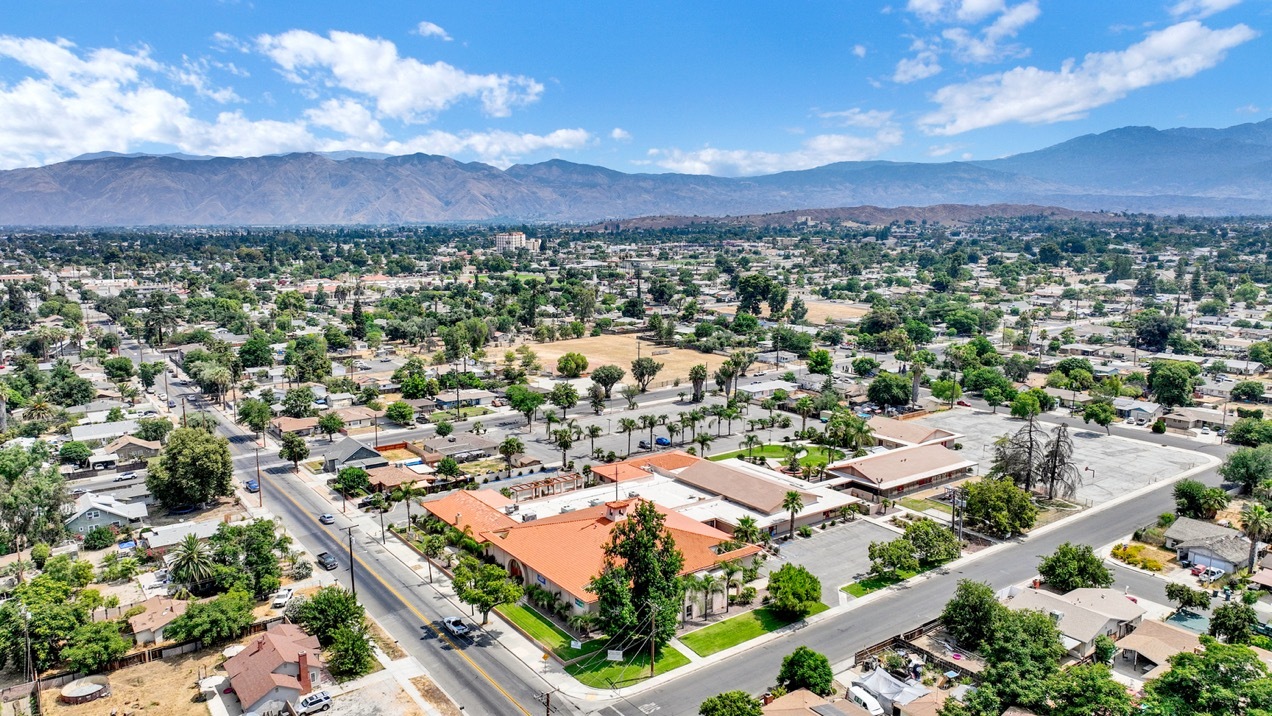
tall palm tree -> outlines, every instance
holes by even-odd
[[[566,469],[568,457],[568,450],[574,445],[574,438],[572,432],[567,429],[559,429],[552,432],[552,443],[561,450],[562,457],[561,466],[562,472]]]
[[[627,454],[631,455],[631,435],[636,429],[640,429],[638,423],[633,418],[622,418],[619,422],[619,433],[627,433]]]
[[[667,430],[669,442],[676,443],[676,437],[682,432],[682,428],[678,422],[670,422],[665,425]]]
[[[713,612],[713,594],[720,591],[726,586],[719,576],[710,573],[706,573],[701,578],[701,587],[704,598],[704,614],[709,614]]]
[[[709,433],[703,432],[705,433],[700,433],[695,436],[694,442],[700,446],[699,453],[700,457],[705,457],[708,448],[715,438]]]
[[[28,405],[24,414],[28,420],[39,421],[52,420],[56,414],[56,408],[48,401],[41,397],[33,401]]]
[[[654,431],[658,424],[657,419],[654,415],[647,414],[639,417],[639,421],[641,429],[648,429],[649,433],[649,438],[648,443],[652,451],[654,444]]]
[[[793,490],[786,492],[782,502],[782,508],[790,513],[789,532],[789,538],[793,539],[795,519],[797,514],[804,506],[802,498],[799,492]]]
[[[512,461],[513,457],[525,452],[525,445],[520,439],[514,436],[507,436],[499,445],[497,449],[500,455],[504,457],[507,467],[507,476],[511,478]]]
[[[797,400],[794,407],[796,411],[802,418],[801,428],[801,432],[807,429],[807,421],[808,417],[813,411],[815,407],[815,403],[810,396],[803,396]]]
[[[544,409],[545,434],[545,438],[550,438],[553,425],[561,422],[553,410],[549,409]]]
[[[761,540],[761,531],[755,518],[750,516],[744,516],[739,518],[736,526],[733,531],[733,537],[742,542],[749,544],[758,544]]]
[[[188,534],[175,546],[171,563],[171,572],[175,581],[189,585],[199,585],[210,579],[213,571],[214,563],[210,549],[195,534]]]
[[[595,453],[595,439],[602,436],[604,434],[604,430],[600,425],[589,425],[586,432],[587,436],[590,440],[591,453]]]
[[[684,587],[686,596],[691,602],[694,598],[694,596],[702,591],[702,579],[693,573],[680,578]],[[688,614],[682,615],[682,624],[686,619]]]
[[[753,450],[761,445],[761,440],[755,434],[751,433],[752,434],[747,434],[741,442],[741,447],[746,450],[748,459],[753,456]]]
[[[419,486],[417,481],[411,480],[402,483],[393,489],[390,498],[393,502],[403,502],[406,504],[407,516],[407,529],[408,539],[413,526],[413,520],[411,512],[411,505],[415,498],[422,496],[427,494],[427,490]]]
[[[1260,504],[1253,503],[1245,505],[1241,513],[1241,525],[1246,536],[1251,542],[1248,567],[1251,573],[1253,573],[1257,556],[1258,545],[1260,540],[1272,535],[1272,512]]]
[[[724,584],[726,591],[731,587],[737,586],[740,594],[740,590],[743,584],[739,576],[743,570],[741,566],[736,560],[728,560],[720,564],[721,569],[724,576]],[[726,599],[726,613],[728,613],[730,600]]]

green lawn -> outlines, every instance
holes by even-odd
[[[570,642],[574,638],[532,607],[524,604],[506,604],[495,608],[501,615],[517,624],[520,628],[549,649],[560,658],[566,661],[597,651],[604,646],[606,639],[595,639],[583,643],[581,649],[571,649]]]
[[[494,412],[490,409],[482,406],[470,406],[461,408],[460,413],[464,419],[483,416]],[[452,422],[456,419],[454,410],[440,410],[431,414],[429,417],[430,422],[435,423],[444,420]]]
[[[698,654],[705,657],[788,625],[795,621],[779,615],[768,607],[763,607],[689,633],[680,638],[681,642]],[[827,605],[818,602],[810,614],[815,614],[829,609]]]
[[[952,508],[947,504],[934,500],[905,497],[899,500],[900,504],[908,509],[918,512],[923,512],[927,510],[937,510],[947,514],[952,514]]]
[[[790,453],[781,445],[773,444],[768,444],[757,447],[749,453],[751,456],[778,459],[786,459]],[[717,461],[733,458],[748,456],[748,450],[736,450],[729,452],[710,456],[708,460]]]
[[[632,685],[649,677],[649,655],[647,651],[642,650],[635,653],[626,653],[624,661],[616,662],[606,661],[604,653],[598,653],[591,657],[566,667],[567,672],[583,684],[594,688],[607,689]],[[655,675],[664,673],[688,664],[690,660],[671,646],[664,647],[654,666]]]
[[[807,452],[799,460],[801,466],[807,465],[816,466],[827,464],[844,459],[845,455],[842,451],[824,446],[811,445],[807,447]]]
[[[863,580],[845,586],[841,590],[855,597],[861,597],[905,580],[926,570],[921,570],[917,572],[899,571],[895,577],[887,576],[871,576]]]

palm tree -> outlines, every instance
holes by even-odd
[[[1253,503],[1245,505],[1241,513],[1241,525],[1246,536],[1251,542],[1248,567],[1250,572],[1253,573],[1257,556],[1258,545],[1260,540],[1272,534],[1272,512],[1260,504]]]
[[[500,455],[504,457],[507,467],[508,478],[511,478],[512,461],[513,457],[525,452],[525,445],[520,439],[514,436],[507,436],[499,445],[497,449]]]
[[[553,410],[549,409],[544,409],[545,434],[545,438],[550,438],[553,425],[561,422]]]
[[[751,434],[747,434],[741,442],[741,447],[746,450],[748,459],[750,459],[753,455],[753,450],[761,445],[761,440],[753,433]]]
[[[195,534],[188,534],[174,547],[171,565],[171,573],[175,581],[189,585],[199,585],[210,579],[212,575],[214,564],[210,550]]]
[[[411,504],[416,497],[418,497],[428,494],[425,488],[419,487],[417,481],[411,480],[402,483],[392,490],[390,498],[393,502],[405,502],[407,511],[407,532],[409,537],[413,525],[413,521],[411,511]]]
[[[587,436],[590,440],[591,453],[595,453],[595,439],[602,436],[604,433],[604,429],[598,425],[590,425],[587,429]]]
[[[1227,506],[1230,499],[1227,493],[1221,489],[1217,488],[1213,488],[1205,491],[1202,495],[1199,501],[1199,506],[1205,513],[1208,519],[1213,519],[1216,514]]]
[[[553,444],[561,450],[562,457],[561,466],[562,472],[566,469],[568,457],[568,450],[573,446],[574,440],[572,432],[567,429],[559,429],[552,432],[552,438]]]
[[[627,433],[627,454],[631,455],[631,435],[639,426],[635,419],[629,418],[622,418],[619,422],[619,433]]]
[[[693,573],[680,578],[684,587],[687,598],[691,601],[694,599],[694,595],[702,591],[702,579]],[[682,625],[687,617],[687,614],[682,617]]]
[[[804,506],[803,500],[799,492],[791,490],[786,493],[782,502],[782,508],[790,513],[790,517],[789,538],[793,539],[795,518],[797,514]]]
[[[708,377],[707,365],[703,364],[695,364],[690,368],[689,377],[693,387],[693,394],[692,398],[694,402],[698,402],[702,400],[705,384]]]
[[[657,418],[654,416],[649,414],[640,416],[639,421],[641,429],[648,429],[649,433],[649,438],[648,445],[652,451],[654,444],[654,430],[658,424]]]
[[[712,597],[714,593],[721,591],[725,588],[725,584],[721,580],[719,576],[708,573],[701,576],[701,587],[704,597],[704,615],[712,613],[712,608],[713,602]]]
[[[801,432],[807,429],[807,419],[815,407],[815,403],[810,396],[803,396],[797,400],[794,407],[796,412],[802,417]]]
[[[742,567],[734,560],[730,560],[721,563],[720,566],[724,576],[724,585],[727,593],[728,588],[736,585],[739,590],[739,596],[743,583],[739,576],[742,571]],[[728,613],[729,607],[729,600],[726,599],[726,613]]]
[[[706,451],[715,438],[710,433],[698,433],[693,441],[700,446],[699,452],[700,456],[705,457],[706,455]]]
[[[40,421],[52,420],[56,414],[56,408],[49,402],[42,398],[38,398],[29,404],[24,414],[27,420]]]
[[[750,516],[744,516],[739,519],[737,524],[733,531],[733,537],[738,540],[748,544],[758,544],[761,540],[761,531],[755,518]]]
[[[669,442],[676,442],[676,438],[682,431],[680,424],[676,422],[670,422],[665,425],[667,430]]]

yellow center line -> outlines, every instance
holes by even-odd
[[[437,637],[444,641],[497,690],[509,700],[519,711],[527,716],[531,716],[530,712],[502,687],[479,665],[441,631],[433,627],[428,618],[409,602],[393,587],[386,582],[357,555],[353,555],[353,559],[357,561],[364,569],[368,573],[419,619],[424,626]],[[285,497],[299,511],[308,516],[310,520],[318,524],[320,530],[330,532],[301,506],[285,489],[276,490]]]

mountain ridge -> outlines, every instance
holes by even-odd
[[[1055,207],[1074,211],[1207,214],[1272,214],[1272,119],[1223,129],[1127,127],[1077,137],[1039,150],[991,160],[923,163],[876,160],[832,163],[809,169],[738,178],[705,175],[633,173],[558,159],[503,168],[423,153],[393,156],[362,152],[303,152],[242,158],[98,153],[41,167],[0,171],[0,226],[76,226],[356,224],[519,221],[593,223],[640,217],[683,216],[745,216],[851,206],[1012,205]]]

